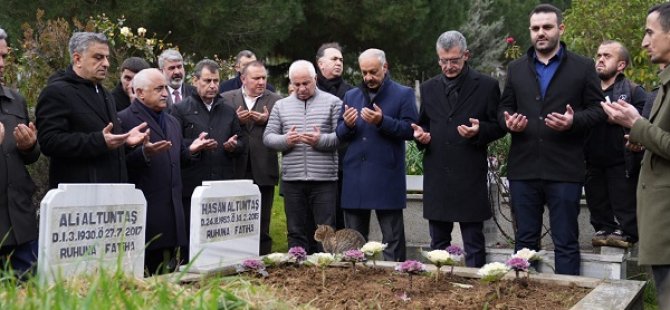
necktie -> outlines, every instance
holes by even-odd
[[[176,88],[173,92],[174,96],[174,103],[177,104],[182,100],[180,94],[179,90],[177,89]]]

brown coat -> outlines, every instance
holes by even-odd
[[[670,173],[670,96],[666,96],[670,90],[670,68],[666,68],[660,75],[662,85],[652,108],[649,120],[642,118],[634,123],[630,133],[631,141],[642,144],[646,149],[643,159],[637,191],[637,213],[639,232],[639,264],[644,265],[670,265],[670,234],[667,229],[670,225]]]
[[[234,158],[233,162],[235,179],[244,179],[247,165],[251,164],[253,179],[255,183],[261,186],[273,186],[277,184],[278,180],[278,161],[277,152],[267,147],[263,143],[263,134],[267,123],[262,125],[251,122],[245,125],[241,124],[242,130],[245,133],[243,138],[245,147],[240,156]],[[269,113],[273,109],[275,102],[282,97],[266,89],[263,94],[254,105],[253,110],[262,113],[265,106]],[[223,93],[224,103],[236,110],[241,106],[246,108],[241,88]]]

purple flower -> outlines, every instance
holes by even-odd
[[[243,261],[242,265],[245,269],[257,271],[265,269],[265,266],[263,262],[259,260],[252,259],[248,259],[248,260]]]
[[[518,257],[514,257],[507,260],[506,265],[512,269],[516,271],[527,271],[530,266],[530,264],[527,259],[522,258]]]
[[[464,255],[465,253],[459,246],[453,245],[451,245],[446,248],[446,250],[447,252],[452,255],[456,255],[461,256],[459,255]]]
[[[365,259],[365,254],[361,251],[357,249],[352,249],[354,250],[349,250],[343,253],[343,255],[342,260],[348,262],[354,262],[352,263],[359,262],[363,262]]]
[[[304,248],[299,246],[296,246],[289,249],[288,253],[291,257],[291,258],[297,262],[301,262],[307,259],[307,254]]]
[[[411,274],[418,274],[425,271],[425,267],[424,264],[414,260],[408,260],[396,266],[395,269],[396,271]]]

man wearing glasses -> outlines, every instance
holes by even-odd
[[[530,15],[530,36],[533,45],[523,57],[509,64],[506,82],[498,112],[500,126],[511,133],[512,139],[508,165],[508,174],[512,206],[517,226],[515,237],[515,250],[526,248],[539,251],[544,205],[549,209],[551,233],[555,249],[555,273],[576,275],[580,273],[580,255],[578,239],[579,232],[577,218],[580,211],[580,201],[585,174],[583,144],[587,129],[604,120],[605,114],[599,106],[603,96],[593,60],[571,53],[560,40],[565,28],[560,10],[550,4],[540,4],[534,8]]]
[[[448,31],[439,36],[436,45],[438,60],[442,73],[421,84],[421,94],[422,102],[418,125],[412,124],[415,138],[419,148],[425,149],[424,156],[424,218],[428,219],[432,249],[446,249],[451,243],[451,234],[454,222],[459,222],[466,254],[466,265],[470,267],[481,267],[486,263],[485,242],[483,231],[483,221],[492,216],[488,201],[487,180],[487,144],[501,137],[505,134],[496,121],[497,106],[500,99],[500,89],[496,80],[480,73],[468,66],[469,53],[465,37],[459,31]]]

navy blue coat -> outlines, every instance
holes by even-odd
[[[146,121],[150,130],[150,141],[155,142],[163,140],[172,141],[172,146],[169,150],[150,157],[148,163],[145,159],[140,146],[127,150],[126,158],[129,180],[139,189],[143,192],[147,201],[147,214],[146,237],[147,243],[157,235],[161,234],[160,238],[154,240],[148,245],[148,249],[167,248],[186,245],[188,236],[186,230],[184,213],[182,201],[181,161],[189,158],[188,148],[182,143],[183,139],[178,121],[170,113],[162,112],[165,119],[165,132],[155,119],[142,105],[139,101],[135,99],[128,108],[119,113],[119,117],[123,130],[127,131]]]
[[[336,132],[339,140],[350,143],[343,162],[342,203],[342,209],[367,209],[396,210],[405,208],[406,200],[405,155],[405,140],[413,140],[413,131],[410,123],[416,123],[418,119],[414,91],[391,80],[387,75],[376,97],[371,102],[364,85],[346,92],[343,102],[359,111],[364,107],[372,108],[373,103],[378,105],[383,113],[383,119],[379,126],[372,125],[364,121],[359,115],[354,128],[349,128],[345,125],[342,112],[339,118]]]

